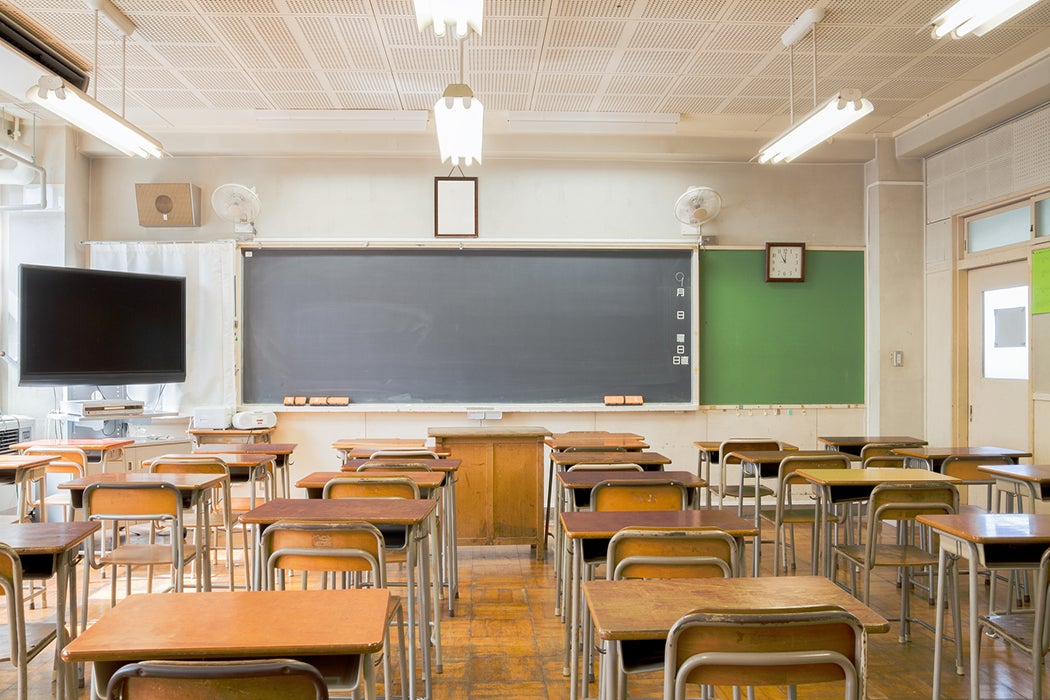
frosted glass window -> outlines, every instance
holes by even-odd
[[[1020,242],[1030,240],[1030,210],[1027,205],[1022,207],[1001,212],[993,215],[967,221],[967,236],[968,252],[976,252]]]
[[[1035,233],[1037,237],[1050,236],[1050,198],[1040,200],[1035,203]]]
[[[983,296],[984,341],[983,374],[986,379],[1028,379],[1028,286],[984,291]]]

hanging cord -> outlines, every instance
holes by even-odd
[[[465,37],[459,38],[459,84],[465,84],[464,77],[464,58],[465,52],[464,45]]]
[[[126,50],[127,36],[122,34],[122,63],[121,86],[121,117],[125,117],[126,101]]]
[[[814,24],[811,30],[812,34],[813,56],[812,55],[813,91],[813,108],[815,109],[817,105],[817,49],[816,24]]]
[[[94,14],[95,18],[94,29],[94,51],[92,97],[97,100],[97,96],[99,77],[99,10],[96,9]]]
[[[793,44],[789,48],[789,104],[790,124],[794,125],[794,110],[793,87]]]

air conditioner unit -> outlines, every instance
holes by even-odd
[[[5,45],[12,51],[18,53],[47,71],[56,75],[66,82],[83,91],[87,90],[89,79],[88,69],[73,52],[63,46],[42,27],[23,15],[10,13],[7,9],[0,11],[0,43]]]
[[[34,439],[35,420],[27,416],[11,415],[0,415],[0,454],[5,454],[15,452],[10,446],[15,444]]]

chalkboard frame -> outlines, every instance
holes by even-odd
[[[373,245],[348,243],[282,242],[269,245],[262,243],[242,247],[241,266],[238,277],[239,340],[237,349],[238,373],[237,389],[241,406],[272,410],[318,412],[413,412],[486,411],[491,418],[493,412],[560,412],[694,410],[698,408],[699,387],[697,357],[698,320],[696,316],[697,298],[698,248],[692,243],[630,241],[620,244],[597,244],[587,241],[530,243],[514,242],[427,242],[396,242]],[[688,304],[686,350],[681,364],[687,373],[688,397],[669,401],[646,400],[642,405],[609,406],[598,396],[595,400],[571,401],[557,399],[549,401],[481,400],[427,401],[413,402],[355,400],[351,395],[349,405],[299,405],[281,404],[282,396],[266,396],[262,402],[246,395],[245,347],[250,330],[246,315],[251,302],[246,283],[245,260],[257,251],[263,254],[271,253],[304,252],[322,255],[368,251],[374,253],[421,252],[506,251],[541,255],[622,253],[628,256],[672,252],[688,267],[685,295]]]

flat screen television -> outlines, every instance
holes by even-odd
[[[178,277],[61,267],[20,265],[20,386],[88,385],[116,385],[182,382],[186,377],[186,280]]]

